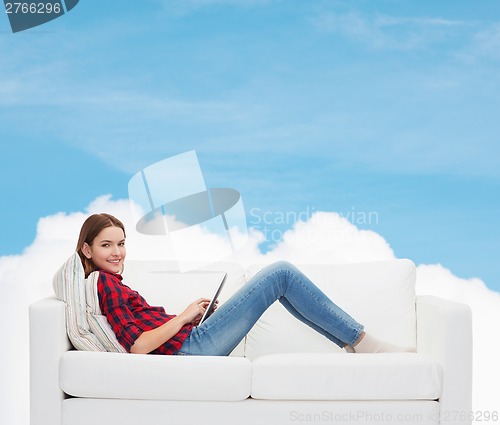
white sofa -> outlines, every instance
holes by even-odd
[[[467,306],[430,296],[415,296],[415,265],[407,260],[338,265],[298,265],[330,297],[359,321],[375,336],[398,345],[416,347],[416,353],[366,354],[347,353],[288,314],[279,303],[273,304],[229,357],[165,356],[76,351],[67,338],[65,326],[65,304],[53,296],[30,305],[31,397],[31,425],[69,425],[92,424],[122,425],[163,423],[188,424],[204,421],[208,424],[279,424],[308,423],[365,424],[394,423],[413,424],[470,424],[467,413],[471,410],[472,354],[471,312]],[[168,312],[177,313],[196,297],[212,295],[215,271],[224,270],[229,273],[221,299],[221,303],[262,266],[253,266],[245,270],[233,263],[215,264],[196,272],[176,273],[168,263],[128,261],[123,281],[141,293],[151,304],[164,305]]]

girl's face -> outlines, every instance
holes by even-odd
[[[105,227],[96,237],[92,242],[91,245],[85,243],[82,249],[83,254],[93,262],[96,268],[115,273],[121,273],[126,255],[124,231],[119,227],[113,227]]]

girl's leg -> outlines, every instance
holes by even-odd
[[[277,262],[263,269],[236,293],[202,324],[194,329],[181,348],[179,354],[206,355],[226,355],[230,353],[248,332],[270,305],[278,300],[296,317],[330,339],[341,347],[355,344],[361,336],[363,327],[334,303],[302,273],[290,263],[284,262]]]
[[[343,347],[347,345],[333,335],[332,335],[321,328],[314,323],[309,321],[303,316],[290,304],[286,298],[283,297],[278,300],[287,310],[291,314],[299,320],[312,328],[316,331],[324,336],[339,346]]]

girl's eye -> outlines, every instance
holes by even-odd
[[[109,247],[109,244],[103,244],[102,247]]]
[[[125,244],[126,243],[123,242],[119,243],[119,246],[125,246]]]

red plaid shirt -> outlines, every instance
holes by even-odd
[[[122,275],[100,270],[99,273],[98,292],[101,311],[106,317],[121,345],[129,352],[131,347],[139,336],[145,331],[151,330],[164,324],[176,315],[167,315],[163,307],[150,306],[140,294],[122,283]],[[185,324],[176,335],[154,350],[150,354],[175,354],[180,348],[192,329],[192,324]]]

